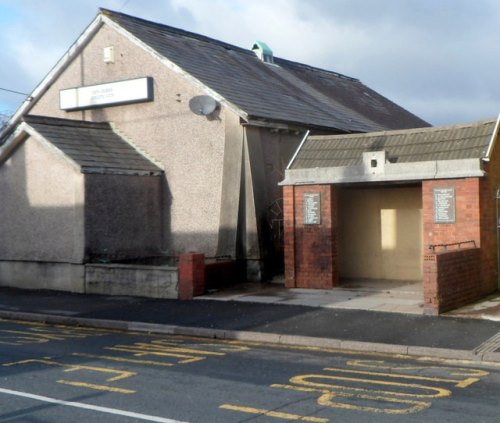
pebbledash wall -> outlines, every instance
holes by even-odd
[[[422,181],[423,229],[423,280],[425,312],[429,314],[441,313],[474,301],[497,290],[497,265],[496,188],[500,183],[498,153],[484,166],[487,174],[484,178],[468,178]],[[339,214],[338,193],[340,185],[325,184],[321,185],[284,186],[285,274],[286,286],[290,288],[331,288],[339,285],[339,228],[337,218]],[[455,192],[455,223],[435,223],[434,188],[453,188]],[[321,195],[319,224],[304,224],[304,194],[317,193]]]
[[[208,257],[225,256],[246,260],[248,279],[262,279],[263,260],[268,248],[266,213],[270,206],[282,196],[277,183],[282,179],[285,165],[299,144],[305,130],[281,131],[241,124],[239,116],[222,104],[211,117],[197,116],[189,110],[188,103],[190,99],[205,92],[182,75],[169,69],[159,60],[110,27],[103,26],[31,107],[29,114],[96,122],[111,121],[115,130],[166,172],[160,188],[156,186],[161,222],[154,221],[155,234],[145,230],[143,234],[120,229],[121,239],[106,239],[108,233],[124,222],[118,209],[114,214],[100,215],[99,203],[105,209],[110,197],[129,208],[140,204],[140,189],[149,190],[145,179],[131,187],[123,184],[124,178],[114,178],[119,189],[114,192],[104,192],[99,183],[99,176],[87,177],[85,184],[88,196],[80,201],[82,210],[84,200],[87,205],[86,220],[93,222],[93,229],[80,236],[79,241],[85,240],[85,257],[107,256],[114,252],[131,255],[175,255],[188,251],[199,251]],[[70,88],[137,78],[150,76],[154,85],[154,101],[148,102],[71,111],[60,110],[59,91]],[[52,254],[47,260],[72,264],[85,262],[83,253],[76,257],[71,256],[73,233],[70,220],[75,213],[72,196],[67,196],[70,213],[65,213],[66,203],[59,200],[53,204],[64,217],[63,223],[70,228],[48,247],[45,237],[31,237],[37,231],[15,232],[20,236],[10,239],[19,254],[12,254],[12,245],[0,250],[0,260],[46,260],[34,254]],[[26,193],[29,199],[46,191],[38,185],[29,192],[25,191],[24,177],[12,182],[13,191]],[[2,213],[2,223],[8,231],[19,212],[14,204],[11,211]],[[64,183],[70,175],[64,169],[50,185],[56,193],[64,189]],[[115,63],[103,63],[103,48],[114,45]],[[35,159],[36,164],[24,171],[45,176],[44,161]],[[128,251],[127,236],[136,243],[143,239],[145,247],[142,251]],[[154,227],[146,219],[144,227]],[[83,180],[83,176],[77,173],[74,177]]]

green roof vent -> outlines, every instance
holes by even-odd
[[[272,51],[267,44],[261,41],[255,41],[253,45],[252,50],[263,62],[268,63],[274,63],[273,57],[273,53]]]

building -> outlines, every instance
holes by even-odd
[[[497,145],[499,121],[493,120],[464,125],[329,136],[310,136],[300,147],[288,168],[283,182],[285,211],[285,267],[286,287],[330,288],[339,284],[342,279],[357,279],[419,281],[423,283],[424,306],[427,313],[440,313],[471,302],[497,290],[499,286],[499,248],[500,152]]]
[[[50,279],[76,279],[63,288],[85,292],[85,264],[158,256],[174,256],[187,251],[198,251],[209,257],[224,257],[245,262],[248,279],[261,279],[280,269],[282,205],[281,182],[285,167],[307,130],[314,134],[352,133],[428,126],[428,124],[351,77],[274,57],[270,48],[264,42],[255,42],[250,50],[149,21],[102,9],[13,117],[0,137],[0,240],[0,284],[11,284],[12,269],[23,277],[26,286],[43,286],[41,275],[50,262]]]

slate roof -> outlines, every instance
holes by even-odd
[[[47,141],[51,143],[80,166],[83,172],[94,170],[100,170],[104,173],[109,172],[130,171],[155,173],[162,172],[160,168],[150,161],[117,134],[107,122],[101,123],[63,119],[42,116],[26,115],[22,119]]]
[[[482,158],[486,158],[487,150],[495,131],[496,123],[495,119],[463,125],[459,125],[403,130],[330,136],[309,136],[298,153],[289,169],[297,169],[354,166],[362,164],[363,152],[382,151],[387,152],[389,162],[398,163],[420,162],[425,161]]]
[[[423,127],[429,124],[364,85],[358,80],[333,72],[274,57],[274,64],[263,63],[254,52],[203,36],[105,9],[101,9],[102,14],[195,78],[246,113],[250,119],[273,121],[341,132],[365,132],[377,130]]]

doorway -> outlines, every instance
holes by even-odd
[[[422,204],[422,185],[407,186],[367,187],[357,188],[347,187],[339,189],[339,222],[338,226],[339,240],[339,274],[341,279],[376,279],[406,281],[422,281],[422,237],[423,233]]]

